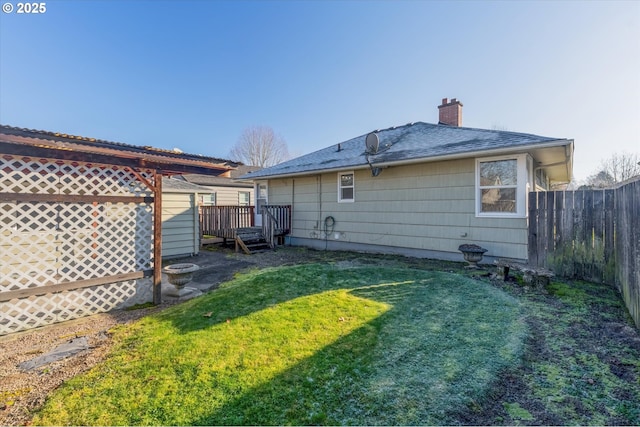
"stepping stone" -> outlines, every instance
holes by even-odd
[[[21,363],[17,366],[24,371],[31,371],[48,364],[71,356],[82,351],[87,350],[89,346],[87,338],[85,336],[73,339],[66,343],[59,346],[47,353],[30,360]]]

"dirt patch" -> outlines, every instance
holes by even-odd
[[[28,424],[31,417],[31,411],[42,405],[48,393],[55,389],[66,380],[87,370],[104,359],[110,348],[111,340],[108,332],[113,326],[130,322],[162,309],[163,307],[130,311],[119,311],[106,314],[101,314],[5,336],[0,338],[0,375],[1,379],[0,394],[0,424],[17,425]],[[77,337],[87,337],[89,349],[69,357],[40,367],[30,371],[20,369],[19,365],[35,358]]]
[[[521,365],[501,374],[483,399],[465,408],[451,409],[458,424],[479,425],[552,425],[580,424],[621,425],[640,424],[640,410],[636,404],[640,399],[640,335],[630,320],[618,294],[607,286],[581,282],[554,283],[545,294],[524,285],[517,278],[507,282],[496,279],[490,269],[471,271],[464,268],[464,264],[387,255],[362,254],[350,252],[330,252],[291,248],[251,255],[237,254],[226,248],[215,247],[190,260],[202,267],[193,280],[211,290],[241,271],[313,262],[330,263],[340,268],[379,265],[452,272],[489,282],[517,298],[523,306],[523,317],[528,326],[529,334]],[[89,369],[105,359],[112,345],[110,330],[115,326],[128,323],[164,309],[171,304],[166,303],[160,306],[128,311],[116,311],[14,334],[0,338],[0,425],[29,425],[33,412],[43,404],[48,394],[67,380]],[[64,359],[40,367],[30,372],[20,370],[19,365],[77,337],[86,337],[90,349]]]

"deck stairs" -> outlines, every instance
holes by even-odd
[[[236,251],[237,253],[241,249],[248,255],[259,252],[269,251],[274,249],[267,241],[263,235],[261,227],[247,227],[237,229],[235,239]]]

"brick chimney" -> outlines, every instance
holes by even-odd
[[[447,98],[442,98],[442,105],[438,106],[439,112],[439,124],[444,124],[458,127],[462,125],[462,110],[463,104],[455,98],[454,98],[449,102]]]

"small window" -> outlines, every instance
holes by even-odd
[[[354,202],[354,194],[355,190],[354,181],[354,172],[349,172],[345,173],[338,173],[338,202]]]
[[[238,195],[238,202],[239,206],[249,206],[250,204],[250,192],[239,192]]]
[[[519,155],[511,158],[507,157],[500,158],[482,159],[477,160],[476,177],[477,189],[476,197],[477,215],[482,216],[526,216],[526,196],[527,186],[526,161],[525,156]]]
[[[203,194],[201,197],[201,201],[202,205],[207,206],[215,206],[216,204],[216,193],[212,193],[210,194]]]
[[[257,184],[255,192],[256,202],[255,206],[257,215],[262,215],[262,207],[268,204],[268,188],[266,182]]]

